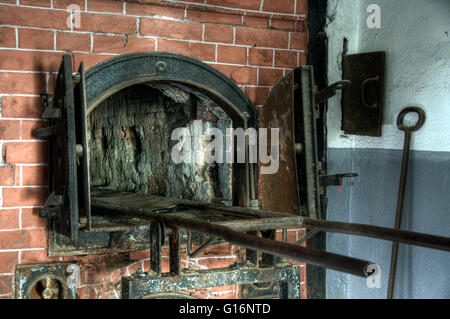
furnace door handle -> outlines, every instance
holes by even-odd
[[[376,109],[378,106],[378,101],[377,101],[372,104],[368,104],[365,95],[365,93],[367,85],[372,82],[379,83],[380,78],[381,77],[377,76],[373,78],[369,78],[365,80],[361,83],[361,101],[364,107],[368,108],[369,109]]]

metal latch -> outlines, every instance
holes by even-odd
[[[324,89],[323,89],[316,93],[315,98],[315,102],[316,104],[320,104],[324,102],[335,95],[336,95],[336,90],[341,89],[342,89],[351,85],[351,81],[347,80],[342,80],[336,82]]]
[[[325,175],[320,176],[319,178],[319,182],[320,186],[338,186],[342,185],[342,179],[345,178],[352,177],[356,177],[359,175],[356,173],[345,173],[345,174]]]

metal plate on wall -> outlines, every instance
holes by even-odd
[[[383,110],[384,88],[385,60],[385,52],[372,52],[347,55],[343,55],[343,79],[351,81],[351,85],[342,90],[342,129],[345,134],[349,134],[369,136],[381,136],[381,131]]]

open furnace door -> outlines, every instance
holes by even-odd
[[[314,79],[313,66],[302,66],[294,70],[281,79],[272,89],[264,104],[261,114],[260,127],[270,129],[279,129],[280,142],[279,155],[279,171],[275,174],[260,174],[260,180],[259,189],[262,200],[262,209],[267,210],[292,213],[319,219],[324,219],[322,207],[326,206],[325,186],[341,185],[342,178],[358,176],[354,173],[346,174],[326,175],[326,165],[319,161],[317,125],[320,114],[319,105],[336,94],[336,90],[341,89],[349,85],[350,81],[339,81],[318,92]],[[268,149],[272,150],[271,139],[268,138]]]
[[[279,129],[280,142],[279,157],[279,171],[275,174],[260,174],[260,192],[262,199],[262,209],[267,210],[294,213],[317,218],[321,216],[319,200],[320,196],[319,181],[319,164],[317,154],[317,144],[316,121],[318,111],[315,107],[314,95],[315,90],[312,66],[305,66],[296,69],[285,76],[274,86],[264,104],[261,114],[260,128],[268,128],[268,135],[271,129]],[[269,134],[268,149],[272,149],[271,140]]]
[[[50,126],[36,131],[38,138],[47,138],[49,142],[49,190],[50,194],[46,201],[45,206],[40,212],[41,217],[51,218],[61,233],[68,236],[74,241],[78,240],[79,222],[79,215],[85,215],[89,221],[90,211],[89,194],[88,159],[82,150],[87,150],[87,145],[85,119],[86,110],[83,67],[81,64],[79,73],[72,73],[72,60],[70,55],[64,55],[56,81],[55,93],[43,113],[43,119],[48,120]]]

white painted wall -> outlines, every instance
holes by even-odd
[[[327,33],[329,37],[329,50],[328,75],[330,84],[341,79],[341,58],[344,37],[348,39],[348,54],[376,51],[386,51],[386,78],[384,111],[382,137],[366,137],[351,135],[344,135],[341,129],[340,93],[329,101],[327,117],[329,148],[368,148],[403,149],[403,132],[398,129],[395,124],[398,113],[406,106],[415,105],[422,107],[426,113],[426,123],[419,131],[414,133],[412,144],[412,150],[435,151],[450,151],[450,0],[329,0]],[[381,8],[381,29],[369,29],[366,24],[368,4],[377,3]]]
[[[341,188],[329,187],[327,191],[328,201],[327,219],[388,227],[394,226],[394,221],[401,156],[404,135],[396,126],[397,115],[405,106],[416,105],[425,109],[427,119],[424,126],[418,131],[413,133],[411,154],[402,224],[403,229],[448,237],[450,230],[450,222],[448,189],[450,189],[450,0],[329,0],[327,32],[328,36],[328,83],[341,80],[341,58],[344,38],[348,39],[348,54],[376,51],[386,51],[386,75],[384,112],[382,137],[366,137],[342,134],[341,128],[341,94],[329,100],[327,117],[328,137],[328,174],[352,172],[360,173],[359,177],[346,180]],[[341,234],[327,233],[327,251],[369,260],[380,265],[382,274],[382,288],[370,289],[366,286],[365,279],[333,271],[327,270],[327,298],[385,298],[390,261],[391,242]],[[404,245],[400,245],[395,298],[450,298],[450,278],[447,270],[450,266],[450,253]],[[369,29],[366,24],[368,4],[378,4],[381,8],[381,29]]]

